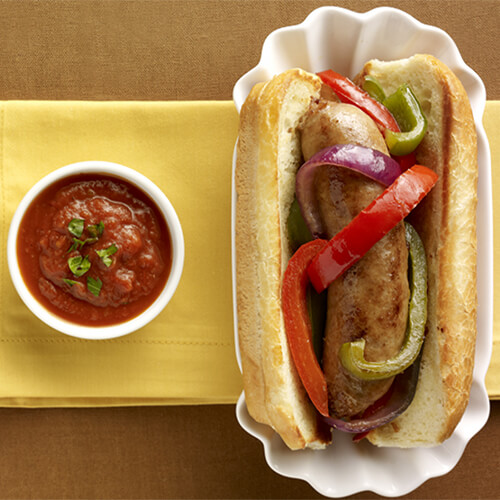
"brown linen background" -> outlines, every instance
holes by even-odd
[[[312,9],[330,3],[308,0],[164,0],[40,1],[0,1],[0,99],[164,100],[175,99],[230,99],[235,80],[258,62],[263,38],[275,28],[301,22]],[[267,467],[261,445],[241,430],[235,420],[233,406],[31,410],[0,409],[0,498],[320,498],[308,484],[279,476]],[[482,77],[490,99],[500,99],[498,21],[500,17],[500,3],[496,0],[409,0],[389,1],[353,0],[334,3],[360,12],[385,4],[403,9],[423,22],[439,26],[454,38],[466,62]],[[496,498],[499,493],[500,402],[492,402],[492,414],[486,428],[471,441],[457,467],[447,476],[430,480],[406,498]],[[380,498],[373,493],[361,493],[354,498]]]

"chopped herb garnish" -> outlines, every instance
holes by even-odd
[[[112,255],[117,252],[117,248],[115,244],[113,244],[106,249],[96,250],[96,252],[103,262],[107,267],[111,267],[112,261],[111,255]]]
[[[82,235],[84,227],[84,220],[75,218],[69,222],[68,227],[69,233],[78,238]]]
[[[84,219],[77,219],[75,218],[69,223],[68,228],[69,232],[76,237],[72,237],[73,243],[68,250],[67,253],[77,250],[81,249],[85,244],[92,244],[96,242],[102,235],[104,231],[104,224],[102,221],[97,224],[91,225],[86,228],[90,237],[84,240],[79,239],[83,233],[84,227]]]
[[[68,225],[68,230],[73,237],[73,242],[67,253],[77,250],[81,250],[84,245],[95,243],[102,235],[104,231],[104,224],[101,220],[98,224],[88,225],[87,230],[89,237],[84,240],[80,239],[84,230],[85,219],[73,218]],[[79,277],[88,272],[91,266],[88,255],[84,257],[79,255],[68,259],[68,265],[73,275]],[[113,243],[109,248],[95,251],[106,266],[110,267],[112,263],[112,256],[118,249]],[[87,278],[87,287],[90,292],[96,296],[99,296],[102,286],[102,282],[99,278],[95,279],[89,276]],[[62,279],[67,285],[72,286],[80,282],[69,279]]]
[[[95,241],[103,234],[104,230],[104,224],[102,221],[98,223],[100,224],[96,224],[88,226],[87,230],[91,238],[94,239],[95,237]]]
[[[89,262],[88,256],[83,257],[81,256],[77,256],[68,259],[68,265],[71,271],[74,275],[79,277],[83,275],[90,269],[91,265],[90,260]]]
[[[87,278],[87,287],[89,291],[97,297],[100,293],[102,286],[102,282],[99,278],[95,279],[89,276]]]
[[[80,249],[86,244],[87,240],[81,240],[77,238],[74,237],[73,239],[72,237],[73,243],[68,250],[67,253],[69,253],[75,250],[79,250]]]

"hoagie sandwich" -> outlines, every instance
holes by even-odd
[[[460,81],[447,67],[432,56],[417,55],[403,61],[369,61],[353,83],[331,71],[314,74],[298,69],[290,70],[254,87],[241,109],[236,169],[236,253],[238,330],[246,404],[253,419],[271,426],[291,449],[322,448],[332,440],[332,427],[352,433],[356,440],[364,438],[379,446],[413,447],[438,445],[452,434],[467,405],[472,376],[476,328],[476,241],[475,226],[477,167],[475,129],[470,105]]]

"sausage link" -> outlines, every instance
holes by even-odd
[[[382,361],[396,354],[401,347],[405,335],[408,309],[409,289],[407,274],[408,256],[403,225],[401,222],[381,240],[356,264],[329,286],[328,293],[328,310],[324,344],[323,367],[328,387],[330,412],[337,417],[352,417],[362,412],[384,394],[389,388],[393,379],[378,381],[361,381],[345,370],[340,361],[338,353],[342,344],[362,337],[366,339],[365,358],[371,361]],[[315,103],[302,125],[302,148],[306,158],[322,148],[341,143],[353,143],[379,150],[387,154],[384,139],[373,121],[358,109],[348,105],[320,101]],[[330,167],[318,169],[315,184],[321,214],[328,237],[332,237],[344,227],[384,189],[380,184],[358,173],[341,168]],[[358,120],[359,112],[364,117]]]

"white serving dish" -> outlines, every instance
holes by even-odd
[[[406,13],[396,9],[383,7],[364,13],[357,13],[337,7],[322,7],[312,12],[303,23],[275,30],[264,41],[261,59],[257,66],[241,77],[234,87],[233,98],[238,111],[254,84],[292,67],[299,67],[314,72],[330,68],[351,78],[360,70],[365,62],[374,58],[390,60],[408,57],[416,53],[430,53],[445,62],[460,78],[471,101],[478,137],[479,180],[478,189],[478,334],[470,402],[463,417],[451,438],[438,447],[403,450],[377,448],[366,442],[354,445],[349,435],[334,431],[334,444],[323,451],[290,451],[269,427],[257,423],[248,415],[243,392],[238,402],[236,410],[238,421],[245,430],[263,443],[266,460],[270,467],[281,475],[304,480],[324,496],[340,497],[368,490],[384,496],[398,496],[406,494],[415,489],[428,479],[448,473],[459,461],[468,442],[487,422],[490,407],[485,385],[485,376],[491,355],[492,337],[493,263],[492,226],[491,166],[488,142],[482,124],[482,119],[486,98],[485,88],[478,75],[465,64],[453,40],[441,29],[421,23]],[[234,308],[236,353],[241,370],[241,361],[238,347],[236,297],[234,293]],[[235,194],[233,181],[233,244],[234,239]],[[233,245],[233,291],[234,287],[234,249]]]

